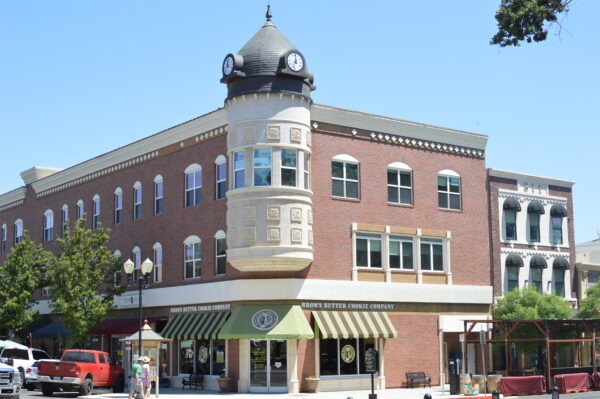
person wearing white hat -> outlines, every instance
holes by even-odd
[[[143,362],[142,369],[142,376],[141,380],[143,388],[142,393],[143,391],[143,398],[145,397],[149,397],[151,392],[150,369],[150,358],[146,356],[142,357]]]
[[[139,391],[141,399],[145,399],[144,392],[142,384],[142,377],[143,371],[142,367],[143,361],[143,357],[139,357],[138,362],[131,366],[130,385],[130,390],[129,394],[128,399],[132,399],[136,391]]]

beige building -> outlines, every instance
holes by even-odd
[[[577,282],[579,289],[579,300],[585,298],[587,290],[589,288],[597,283],[600,277],[600,238],[595,240],[578,244],[576,247],[576,260]]]

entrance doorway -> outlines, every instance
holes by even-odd
[[[250,392],[287,392],[287,340],[250,340]]]

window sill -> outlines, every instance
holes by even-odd
[[[319,378],[323,380],[347,379],[366,378],[370,378],[371,374],[353,374],[349,375],[321,375]],[[378,373],[375,373],[375,376],[378,376]]]
[[[378,268],[374,267],[356,266],[355,265],[354,270],[360,271],[373,272],[385,272],[385,270],[383,268],[383,267]]]
[[[196,277],[184,277],[184,281],[195,280],[195,279],[199,279],[202,277],[200,276]]]
[[[456,209],[442,208],[438,207],[438,210],[443,212],[458,213],[462,213],[463,211],[463,209]]]
[[[388,206],[398,207],[403,208],[414,208],[414,204],[405,204],[401,203],[387,202]]]
[[[422,274],[425,275],[446,275],[446,272],[442,270],[443,271],[437,271],[425,270],[421,270]]]
[[[332,200],[334,200],[350,202],[358,203],[361,202],[361,199],[351,198],[344,197],[332,196]]]
[[[413,269],[399,269],[391,268],[389,269],[392,273],[415,274],[418,273]]]

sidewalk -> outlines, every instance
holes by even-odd
[[[343,391],[312,393],[283,394],[231,393],[219,393],[214,391],[181,389],[179,388],[160,388],[160,399],[184,399],[196,396],[202,396],[203,399],[214,399],[226,397],[238,399],[254,399],[267,397],[273,399],[286,399],[295,398],[318,399],[367,399],[371,391],[362,390],[358,391]],[[466,398],[463,396],[451,396],[447,385],[444,392],[440,386],[431,388],[397,389],[389,389],[382,391],[375,391],[379,399],[423,399],[425,394],[430,393],[433,399],[439,399],[455,397]],[[92,396],[93,398],[118,399],[126,399],[128,395],[124,393],[122,394],[107,393]],[[154,393],[149,399],[155,399]],[[477,395],[468,397],[476,399]]]

